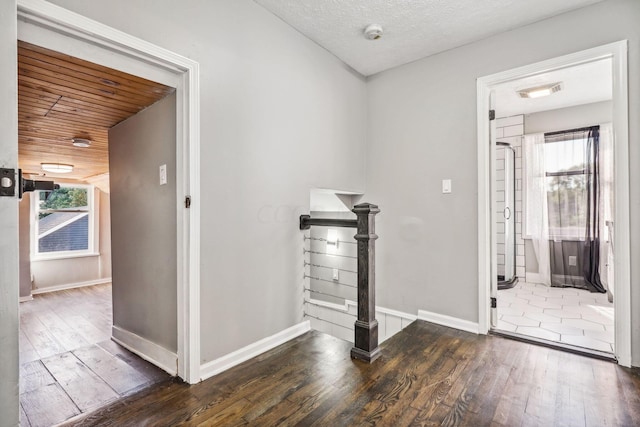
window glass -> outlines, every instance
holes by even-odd
[[[90,197],[89,188],[85,187],[68,187],[64,186],[52,192],[39,191],[36,195],[37,199],[37,223],[35,228],[36,246],[36,253],[43,254],[89,251],[92,234],[90,225],[91,221]]]
[[[587,138],[582,138],[551,141],[544,144],[544,149],[548,211],[549,237],[557,239],[567,238],[576,239],[584,239],[586,227],[587,187],[586,173],[587,149]]]

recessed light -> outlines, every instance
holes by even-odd
[[[91,140],[83,138],[73,138],[72,141],[72,143],[75,147],[86,148],[90,146],[92,142]]]
[[[72,172],[74,166],[69,164],[57,163],[41,163],[41,169],[44,171],[54,173],[62,173],[60,174],[68,173]]]
[[[558,82],[550,84],[519,90],[517,91],[520,97],[525,98],[537,98],[547,96],[559,91],[562,90],[562,82]]]

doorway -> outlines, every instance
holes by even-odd
[[[175,285],[175,243],[163,250],[172,256],[163,262],[165,280],[151,276],[159,272],[145,270],[144,277],[131,278],[123,271],[125,262],[117,258],[130,247],[148,255],[153,251],[138,245],[158,246],[148,239],[131,241],[131,236],[139,236],[147,222],[136,224],[137,232],[124,228],[137,220],[126,211],[130,203],[122,202],[130,187],[117,178],[126,174],[132,181],[145,163],[138,158],[132,166],[128,146],[140,151],[152,147],[153,156],[143,155],[144,159],[168,165],[166,187],[136,188],[142,193],[167,200],[159,206],[152,201],[145,204],[152,210],[167,212],[162,218],[154,217],[154,224],[162,223],[152,238],[167,241],[163,233],[175,241],[175,227],[165,227],[175,221],[175,99],[173,88],[24,42],[18,41],[18,59],[19,165],[25,177],[38,181],[40,189],[25,194],[20,202],[20,231],[30,237],[21,241],[21,250],[26,248],[27,271],[20,275],[30,301],[21,302],[20,364],[21,406],[24,425],[49,425],[64,421],[70,416],[84,413],[163,378],[161,372],[113,341],[122,341],[113,322],[114,307],[120,310],[119,326],[127,326],[120,313],[131,310],[126,304],[137,299],[125,291],[153,284],[154,295],[171,294],[169,303],[154,305],[152,312],[162,310],[161,317],[174,325],[164,328],[176,340]],[[115,259],[118,286],[111,286],[111,254]],[[144,125],[145,120],[159,123],[152,129]],[[116,195],[115,204],[109,194]],[[125,347],[135,347],[123,341]],[[145,317],[154,315],[147,310]]]
[[[534,340],[565,342],[579,348],[589,348],[614,355],[621,365],[630,366],[630,357],[628,199],[628,149],[626,99],[626,42],[619,42],[482,78],[478,82],[479,182],[480,330],[485,333],[493,329],[526,335]],[[596,251],[604,261],[594,288],[576,272],[588,265],[583,251],[577,252],[571,246],[581,239],[578,235],[586,229],[576,223],[575,210],[570,214],[571,203],[567,203],[567,192],[575,199],[577,195],[576,184],[587,176],[571,166],[557,164],[554,171],[550,160],[544,178],[547,182],[546,209],[536,209],[546,213],[547,235],[537,240],[547,243],[534,245],[535,235],[532,213],[536,198],[530,187],[533,180],[526,173],[527,164],[531,173],[532,147],[547,148],[549,152],[576,147],[583,142],[588,145],[601,129],[607,134],[606,120],[592,119],[589,124],[570,126],[569,114],[562,120],[554,122],[555,129],[534,129],[544,115],[548,126],[552,117],[558,118],[570,108],[595,109],[598,102],[609,103],[609,114],[615,134],[611,139],[611,156],[616,166],[611,178],[611,192],[616,195],[609,221],[600,218],[602,227],[597,230],[605,247]],[[610,101],[602,99],[545,109],[534,113],[508,111],[510,106],[501,92],[505,90],[515,97],[526,91],[549,90],[548,102],[561,99],[555,92],[563,90],[562,80],[546,81],[573,71],[578,74],[588,68],[604,66],[612,79]],[[506,257],[514,263],[517,280],[511,287],[498,287],[500,271],[504,270]],[[505,182],[509,165],[503,149],[496,149],[496,141],[509,144],[515,153],[513,181]],[[515,245],[507,240],[505,213],[515,208]],[[507,210],[505,191],[514,187],[514,206]],[[565,196],[563,205],[551,196],[552,188]],[[603,333],[585,332],[587,322]],[[494,110],[502,120],[489,120],[489,110]],[[535,133],[544,143],[536,145],[531,141]],[[538,260],[550,259],[548,272]],[[575,136],[585,129],[593,133],[586,136]],[[590,96],[589,90],[577,90],[583,96]],[[573,340],[572,333],[582,337]],[[615,240],[611,228],[615,224]],[[586,313],[592,307],[595,313]],[[500,114],[501,98],[503,110]],[[600,264],[592,260],[591,265]]]
[[[174,360],[164,359],[164,354],[158,347],[134,334],[125,336],[136,352],[146,358],[171,369],[188,382],[193,383],[199,380],[199,185],[199,134],[198,63],[79,15],[68,13],[65,9],[49,4],[18,1],[18,37],[35,45],[41,46],[95,63],[165,84],[176,89],[176,199],[181,202],[176,204],[177,256],[176,298],[177,302],[177,368]],[[187,197],[191,202],[188,210],[182,203]]]

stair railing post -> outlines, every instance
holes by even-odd
[[[357,304],[358,317],[355,323],[355,345],[351,351],[351,357],[369,362],[373,362],[380,354],[380,350],[378,346],[378,323],[375,317],[375,241],[378,237],[375,233],[375,215],[380,212],[377,205],[363,203],[355,206],[352,210],[357,215],[357,234],[353,237],[357,240],[358,286],[358,299]]]

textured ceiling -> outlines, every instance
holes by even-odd
[[[478,40],[501,32],[601,1],[597,0],[254,0],[306,36],[335,55],[360,73],[366,76]],[[365,39],[363,35],[364,28],[371,23],[381,24],[385,32],[381,39],[373,41]]]
[[[610,59],[596,61],[521,79],[502,84],[495,89],[496,101],[496,112],[498,117],[505,117],[520,114],[526,114],[609,100],[612,100],[612,63]],[[523,89],[537,87],[562,81],[563,90],[545,97],[530,99],[522,99],[516,91]]]

